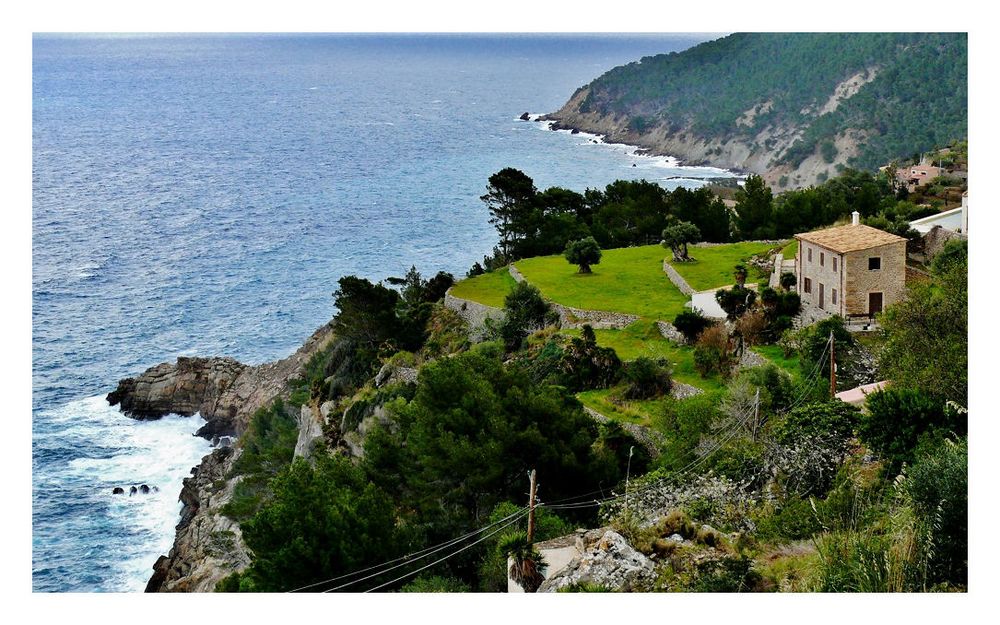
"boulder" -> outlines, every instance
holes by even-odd
[[[115,495],[124,494],[124,489],[121,487],[114,487],[111,494]]]
[[[143,494],[149,494],[150,492],[150,487],[145,484],[141,484],[139,488],[139,492]]]
[[[530,120],[530,116],[529,112],[525,112],[520,115],[519,119],[523,121],[528,121]]]
[[[130,496],[137,494],[138,490],[137,490],[136,486],[131,486],[129,493]]]
[[[623,536],[612,530],[607,530],[599,541],[573,560],[563,569],[545,581],[537,592],[555,592],[562,588],[579,583],[591,583],[615,590],[643,590],[649,586],[655,578],[653,562],[643,554],[632,547]]]

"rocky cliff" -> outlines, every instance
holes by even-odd
[[[674,156],[691,165],[701,164],[762,174],[770,184],[788,188],[808,185],[834,175],[845,166],[872,170],[887,162],[967,137],[967,36],[963,33],[736,33],[677,53],[657,55],[616,67],[577,90],[561,109],[541,119],[554,121],[553,129],[579,130],[604,135],[608,141],[640,146],[658,154]]]
[[[835,136],[831,139],[837,151],[832,160],[827,161],[818,153],[811,154],[796,165],[780,162],[780,158],[802,135],[804,128],[792,125],[772,125],[762,128],[754,135],[747,137],[721,137],[703,136],[689,128],[678,128],[667,121],[637,131],[629,115],[618,113],[602,113],[592,110],[583,111],[581,106],[590,94],[589,88],[582,88],[558,111],[541,117],[542,121],[553,121],[553,130],[568,129],[602,135],[607,143],[619,143],[641,147],[651,154],[676,157],[682,164],[694,166],[708,166],[731,170],[738,173],[753,173],[763,176],[768,185],[785,188],[794,188],[807,186],[849,164],[850,160],[857,156],[866,134],[859,130],[849,130]]]
[[[208,422],[197,434],[222,444],[192,470],[192,477],[185,479],[180,496],[183,506],[173,546],[169,554],[158,558],[146,592],[181,591],[211,591],[222,578],[247,566],[250,560],[238,525],[219,511],[231,498],[238,479],[228,477],[233,464],[241,452],[239,441],[232,447],[219,440],[224,435],[238,436],[245,431],[254,412],[279,397],[288,397],[290,380],[301,375],[305,364],[333,338],[329,324],[314,333],[294,354],[282,360],[250,367],[229,358],[180,358],[174,363],[162,363],[133,378],[123,379],[108,397],[109,404],[120,406],[125,415],[139,419],[155,419],[171,413],[186,415],[201,414]]]

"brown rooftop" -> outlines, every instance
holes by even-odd
[[[796,234],[794,238],[815,244],[835,252],[842,253],[872,248],[898,242],[906,242],[905,238],[862,224],[855,225],[849,224],[806,233]]]

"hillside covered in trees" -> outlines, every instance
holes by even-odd
[[[968,121],[967,73],[968,60],[967,37],[964,33],[738,33],[679,52],[654,56],[613,69],[578,90],[564,107],[550,116],[560,126],[603,134],[612,140],[641,146],[690,161],[760,173],[771,185],[800,187],[832,177],[845,166],[867,169],[966,137]]]

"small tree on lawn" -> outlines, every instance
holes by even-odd
[[[579,273],[586,274],[591,273],[591,265],[599,264],[602,254],[600,247],[593,237],[588,237],[580,240],[568,243],[565,250],[564,255],[569,263],[579,265]]]
[[[679,220],[672,216],[668,218],[668,226],[662,231],[662,245],[672,250],[674,261],[689,261],[687,245],[698,241],[701,237],[701,233],[697,226],[689,222]]]

